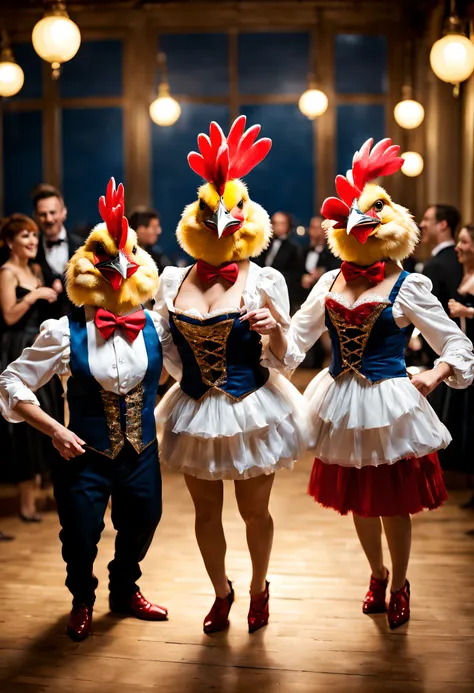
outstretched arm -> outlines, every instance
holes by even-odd
[[[37,405],[29,402],[18,402],[14,409],[22,418],[25,421],[43,433],[51,437],[54,447],[58,450],[62,457],[68,460],[84,453],[84,448],[85,442],[74,433],[55,420]]]

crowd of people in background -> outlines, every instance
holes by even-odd
[[[61,193],[53,186],[41,184],[32,195],[33,219],[21,213],[12,214],[0,223],[0,372],[33,342],[43,320],[65,316],[71,308],[65,291],[64,273],[67,262],[84,240],[86,229],[79,235],[66,230],[67,208]],[[447,312],[461,327],[470,339],[474,341],[474,224],[460,225],[461,218],[457,208],[437,203],[427,209],[420,224],[422,245],[430,256],[424,263],[414,257],[406,260],[405,269],[422,272],[433,282],[433,291]],[[303,241],[295,234],[292,216],[283,210],[272,215],[273,237],[269,246],[256,261],[262,266],[270,266],[281,272],[288,285],[292,314],[299,308],[322,275],[339,267],[340,262],[328,249],[320,215],[313,217]],[[24,522],[41,522],[36,505],[38,484],[48,484],[48,472],[57,453],[43,434],[25,423],[9,424],[0,419],[3,450],[0,478],[14,481],[18,487],[19,515]],[[472,457],[474,437],[474,387],[459,391],[441,385],[431,396],[432,405],[453,436],[453,443],[439,454],[444,469],[462,472],[474,483],[474,461]],[[139,244],[151,254],[160,272],[167,266],[173,264],[159,244],[162,231],[159,214],[154,210],[139,208],[129,215],[129,224],[137,233]],[[43,409],[60,421],[63,414],[62,383],[56,378],[38,392]],[[318,368],[326,366],[330,355],[328,336],[324,334],[306,356],[303,367]],[[437,356],[429,345],[414,337],[407,348],[417,355],[416,362],[431,368]],[[474,508],[474,495],[465,506]],[[12,538],[0,533],[0,540]]]

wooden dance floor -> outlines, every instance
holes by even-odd
[[[271,568],[271,620],[269,626],[250,636],[246,629],[250,567],[243,525],[237,513],[231,483],[226,486],[225,524],[228,540],[228,571],[237,591],[228,632],[207,637],[202,632],[202,621],[214,598],[194,539],[192,508],[180,474],[164,473],[164,516],[143,567],[145,572],[140,584],[146,596],[169,607],[171,619],[166,623],[147,623],[129,618],[121,620],[108,614],[106,565],[113,553],[114,533],[108,516],[95,569],[100,581],[95,613],[94,635],[81,644],[72,643],[64,632],[70,602],[58,540],[58,523],[54,512],[47,513],[42,525],[26,526],[13,518],[2,518],[1,530],[17,535],[14,542],[0,544],[0,690],[4,693],[135,693],[155,690],[160,693],[242,693],[246,691],[261,693],[460,693],[474,690],[473,629],[474,514],[457,506],[464,494],[455,494],[444,509],[416,517],[410,577],[412,585],[412,621],[394,633],[390,632],[383,616],[368,617],[361,614],[361,601],[368,583],[369,572],[356,539],[351,520],[317,507],[305,493],[311,462],[309,457],[300,462],[294,473],[279,472],[275,483],[272,506],[276,532]]]

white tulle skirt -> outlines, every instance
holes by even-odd
[[[202,479],[228,479],[239,480],[272,473],[282,468],[292,469],[295,462],[309,445],[309,429],[304,398],[288,380],[276,371],[270,370],[270,377],[266,384],[240,401],[233,400],[224,393],[216,390],[210,390],[206,396],[198,402],[186,395],[177,383],[167,392],[155,411],[160,448],[160,460],[171,468]]]
[[[394,463],[405,458],[425,456],[447,446],[451,440],[451,436],[428,402],[411,383],[408,378],[395,378],[372,384],[363,378],[350,374],[341,375],[335,381],[326,368],[312,380],[304,394],[309,412],[311,431],[311,446],[314,450],[316,458],[325,463],[359,468]]]

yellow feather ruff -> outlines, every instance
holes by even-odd
[[[196,260],[201,259],[213,265],[218,266],[226,262],[239,261],[258,256],[269,244],[272,232],[269,216],[263,208],[249,198],[247,188],[241,180],[233,180],[226,184],[223,199],[227,209],[232,210],[240,200],[244,201],[243,213],[244,219],[242,227],[233,234],[219,239],[205,225],[203,220],[209,216],[209,210],[215,211],[219,203],[219,195],[213,185],[209,183],[202,185],[198,192],[199,199],[186,207],[179,222],[176,233],[179,244],[184,250]],[[203,200],[206,205],[206,210],[201,210],[199,200]]]
[[[380,214],[381,222],[364,244],[360,243],[352,234],[347,234],[346,229],[334,229],[334,222],[326,219],[323,223],[329,246],[335,256],[358,265],[367,266],[381,260],[390,259],[399,263],[412,254],[419,240],[419,229],[412,216],[407,209],[393,202],[387,192],[379,186],[374,184],[366,184],[358,202],[361,211],[365,212],[369,210],[377,199],[382,199],[386,205]]]
[[[125,312],[141,305],[152,299],[157,292],[159,281],[157,268],[151,256],[137,245],[137,237],[133,230],[129,228],[127,243],[124,250],[139,266],[138,270],[128,279],[124,279],[120,288],[116,292],[111,285],[94,265],[94,252],[96,244],[100,242],[111,256],[115,255],[117,251],[116,243],[109,235],[105,224],[101,223],[94,228],[83,246],[79,248],[69,261],[66,270],[66,291],[71,302],[77,306],[88,305],[105,308],[117,314]],[[138,248],[135,254],[131,253],[134,247]]]

